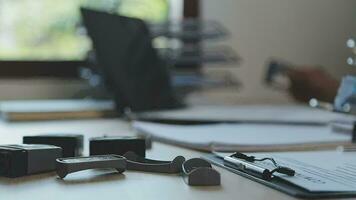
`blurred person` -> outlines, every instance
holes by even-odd
[[[340,83],[341,82],[337,80],[325,71],[319,68],[305,67],[298,67],[291,70],[287,70],[286,74],[290,81],[289,91],[292,96],[297,100],[303,102],[308,102],[310,99],[315,98],[319,100],[332,103],[337,93]]]

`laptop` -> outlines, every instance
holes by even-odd
[[[96,54],[96,58],[104,79],[109,88],[114,93],[114,98],[118,111],[122,114],[127,108],[135,112],[170,109],[183,107],[183,105],[176,97],[172,86],[168,69],[164,62],[159,58],[158,54],[152,45],[152,40],[148,29],[143,20],[126,17],[101,11],[93,10],[86,8],[81,8],[81,12],[84,24],[91,39]]]

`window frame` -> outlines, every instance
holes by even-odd
[[[51,77],[56,78],[60,78],[79,79],[79,74],[80,68],[87,65],[86,61],[80,61],[68,60],[64,61],[50,60],[43,61],[39,60],[0,60],[0,78],[24,78],[45,77],[47,78]],[[183,18],[198,18],[200,15],[200,0],[184,0],[183,11]]]

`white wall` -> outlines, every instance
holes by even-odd
[[[231,38],[226,43],[232,46],[243,59],[241,67],[233,71],[245,85],[240,94],[235,94],[235,96],[242,96],[243,101],[250,101],[250,99],[269,99],[272,101],[284,99],[278,92],[272,91],[262,85],[261,81],[263,77],[265,62],[271,56],[284,59],[293,63],[300,65],[323,65],[332,73],[336,76],[339,77],[346,72],[355,71],[346,65],[346,58],[350,55],[350,51],[345,47],[345,43],[348,37],[352,35],[356,36],[356,0],[202,0],[203,8],[203,15],[205,19],[211,19],[221,21],[231,32]]]
[[[169,19],[175,20],[179,20],[182,19],[183,15],[183,0],[168,0],[169,2]]]

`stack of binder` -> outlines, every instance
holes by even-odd
[[[170,21],[160,24],[150,24],[151,34],[154,39],[154,45],[158,51],[160,56],[168,65],[172,67],[173,85],[181,93],[185,91],[190,92],[199,89],[207,89],[221,87],[235,88],[240,86],[240,82],[233,77],[232,78],[230,73],[222,69],[221,66],[235,66],[239,63],[240,59],[231,47],[223,45],[216,46],[212,43],[215,41],[226,39],[229,35],[228,30],[220,23],[216,21],[208,21],[197,19],[185,19],[180,21]],[[204,66],[218,66],[221,72],[227,75],[216,77],[210,77],[202,72]]]
[[[194,41],[204,39],[216,39],[226,37],[228,36],[228,32],[226,28],[221,25],[221,23],[214,21],[205,21],[198,19],[186,19],[179,21],[168,21],[164,23],[158,24],[150,24],[151,33],[153,37],[158,37],[163,36],[168,38],[179,39],[186,41]]]
[[[238,61],[238,59],[233,50],[229,47],[224,46],[220,46],[216,47],[216,46],[211,47],[207,46],[206,47],[200,46],[185,46],[175,49],[165,48],[167,49],[160,49],[160,55],[171,65],[178,65],[178,66],[195,64],[199,65],[208,64],[234,63]]]
[[[65,99],[61,100],[25,100],[3,101],[0,102],[0,113],[2,118],[8,121],[28,121],[51,120],[57,120],[80,119],[103,118],[108,118],[117,117],[118,115],[115,109],[114,101],[108,100],[101,100],[79,99]]]

